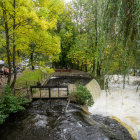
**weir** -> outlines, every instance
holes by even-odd
[[[38,99],[37,98],[43,99],[41,98],[48,99],[67,99],[69,94],[68,86],[51,86],[47,85],[49,86],[31,86],[30,89],[31,95],[33,100],[34,98]]]
[[[110,80],[108,84],[109,88],[109,90],[108,91],[102,90],[99,98],[97,99],[92,107],[89,107],[89,111],[93,114],[95,115],[96,114],[104,116],[108,116],[114,119],[115,119],[125,127],[130,133],[134,140],[135,139],[140,139],[140,95],[140,90],[137,91],[137,81],[140,81],[140,77],[133,76],[129,76],[129,81],[126,81],[125,88],[124,90],[123,87],[123,77],[120,75],[111,75],[109,78]],[[128,79],[128,77],[125,78]],[[108,93],[109,91],[109,95]]]
[[[92,85],[95,81],[90,78],[75,77],[69,78],[71,77],[64,77],[51,78],[46,85],[31,86],[30,90],[32,94],[33,99],[38,99],[32,101],[28,109],[14,116],[5,124],[0,129],[0,140],[40,140],[98,140],[96,139],[105,140],[133,140],[127,130],[116,121],[107,117],[96,115],[86,115],[79,106],[71,102],[66,100],[70,92],[76,88],[74,85],[79,84],[87,85],[93,90],[92,94],[94,95],[95,90],[93,85]],[[96,89],[97,101],[100,94]],[[52,101],[50,102],[47,100],[49,99]],[[52,104],[50,108],[50,103]],[[59,86],[58,84],[59,81]]]

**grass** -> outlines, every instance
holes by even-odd
[[[41,70],[37,70],[31,71],[32,70],[27,70],[23,72],[22,75],[23,76],[18,77],[16,83],[15,88],[25,88],[31,85],[35,85],[38,81],[42,81],[40,80],[45,76],[45,72],[44,74]]]

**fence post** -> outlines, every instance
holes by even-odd
[[[58,88],[58,98],[59,96],[59,86]]]
[[[59,96],[59,83],[58,85],[58,98]]]
[[[68,85],[67,88],[67,97],[69,94]]]
[[[49,99],[51,99],[51,92],[49,87]]]
[[[40,92],[40,100],[41,98],[41,88],[39,88]]]
[[[51,108],[51,89],[49,87],[49,94],[50,106]]]

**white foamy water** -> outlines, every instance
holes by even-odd
[[[109,88],[110,88],[109,92],[102,90],[101,93],[100,97],[96,100],[94,105],[88,109],[93,114],[97,114],[105,116],[110,116],[110,117],[114,116],[118,118],[123,122],[133,129],[137,136],[138,140],[140,140],[140,89],[136,92],[138,85],[135,84],[139,81],[140,81],[140,77],[135,77],[131,76],[128,78],[129,77],[125,77],[130,80],[129,81],[127,80],[125,87],[125,89],[121,88],[123,87],[123,79],[121,76],[113,75],[109,83]]]
[[[38,121],[35,123],[35,126],[40,127],[46,127],[47,123],[47,117],[44,115],[39,115],[38,113],[34,119]]]

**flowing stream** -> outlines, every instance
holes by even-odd
[[[126,77],[125,86],[124,90],[123,87],[123,76],[119,75],[110,75],[109,78],[110,79],[109,84],[109,90],[107,91],[102,90],[100,96],[95,102],[95,104],[91,107],[89,109],[90,112],[95,115],[96,114],[106,116],[114,117],[118,119],[122,122],[124,123],[124,124],[128,129],[131,133],[132,137],[137,139],[140,140],[140,85],[140,77],[132,76]]]
[[[64,110],[66,106],[66,101],[62,100],[53,100],[51,103],[47,100],[37,100],[33,102],[27,110],[19,114],[12,116],[7,123],[4,124],[0,129],[0,140],[132,140],[131,136],[130,135],[126,129],[120,125],[117,121],[110,119],[109,118],[96,115],[88,116],[83,113],[78,106],[72,103],[70,105],[67,112],[65,113],[64,114]]]
[[[0,140],[132,140],[132,139],[128,131],[115,120],[111,119],[110,118],[97,115],[87,115],[83,113],[79,106],[71,102],[66,113],[64,112],[67,102],[66,100],[52,100],[51,102],[48,100],[42,100],[38,99],[38,100],[33,101],[28,108],[24,111],[20,113],[14,114],[1,126],[0,127]],[[70,81],[65,79],[65,82]],[[86,83],[85,80],[84,83]],[[74,81],[76,80],[71,80]]]

